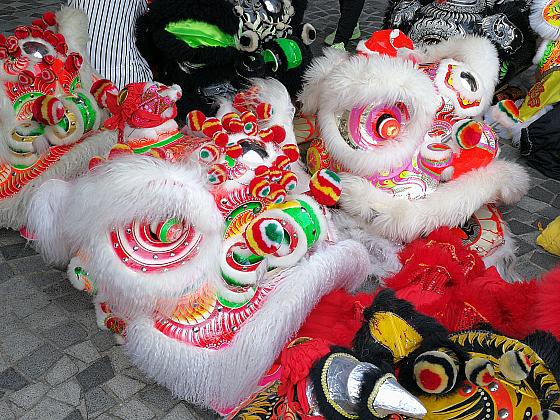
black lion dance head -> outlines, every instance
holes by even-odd
[[[500,81],[506,81],[516,74],[530,66],[536,47],[536,37],[529,25],[530,0],[391,0],[385,16],[384,27],[401,29],[418,45],[436,43],[454,37],[460,37],[470,34],[478,35],[487,37],[497,48],[501,62]]]
[[[137,44],[141,52],[149,62],[157,67],[160,81],[167,84],[176,83],[183,88],[183,99],[178,103],[179,117],[183,120],[188,110],[197,109],[210,113],[215,97],[249,86],[249,79],[256,77],[272,77],[280,80],[293,95],[300,89],[303,74],[312,57],[309,45],[315,40],[315,29],[309,24],[303,22],[303,17],[307,4],[306,0],[154,0],[148,12],[137,21]]]

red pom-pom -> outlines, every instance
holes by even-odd
[[[0,46],[0,60],[3,60],[7,58],[9,54],[7,48],[3,46]]]
[[[299,158],[300,157],[299,152],[298,146],[294,144],[288,144],[283,146],[282,147],[282,152],[289,158],[292,163],[296,162]]]
[[[281,181],[280,179],[280,185],[288,192],[293,191],[297,185],[298,179],[294,172],[290,171],[288,171],[283,174]]]
[[[33,116],[36,121],[42,124],[51,126],[56,124],[62,120],[65,110],[64,106],[60,100],[55,97],[49,95],[45,95],[36,99],[33,104],[32,109]]]
[[[265,166],[266,165],[261,165],[256,168],[254,172],[256,177],[267,177],[270,175],[270,171],[269,167]]]
[[[334,206],[340,199],[342,187],[340,177],[332,171],[324,169],[315,173],[312,177],[309,184],[310,192],[318,203],[327,206]]]
[[[54,33],[55,38],[57,39],[57,43],[65,43],[66,41],[64,35],[60,33]]]
[[[50,69],[50,68],[46,68],[41,71],[40,77],[44,83],[49,84],[53,83],[56,79],[56,75],[53,70]]]
[[[224,183],[227,179],[227,170],[224,164],[213,164],[208,172],[208,181],[214,185],[218,185]]]
[[[248,111],[241,113],[241,117],[240,117],[244,124],[245,123],[251,122],[256,123],[257,121],[257,117],[252,112]]]
[[[187,116],[187,120],[190,130],[194,132],[198,132],[202,130],[203,125],[206,121],[206,117],[203,112],[196,110],[189,112]]]
[[[228,131],[232,133],[239,133],[243,131],[244,129],[244,124],[241,120],[240,118],[232,118],[228,123]]]
[[[271,189],[269,180],[263,177],[255,177],[249,184],[249,192],[255,197],[259,198],[263,198],[267,197],[270,193]]]
[[[12,53],[12,54],[20,49],[19,45],[18,40],[15,36],[9,36],[6,40],[6,46],[9,52]]]
[[[66,55],[68,52],[68,45],[65,43],[58,43],[60,44],[56,45],[56,51],[61,54],[64,55]]]
[[[43,33],[43,39],[48,42],[54,46],[58,45],[58,39],[53,31],[46,29]]]
[[[224,130],[223,129],[223,127],[219,119],[214,117],[211,117],[206,119],[202,125],[202,131],[204,135],[211,138],[216,132]]]
[[[280,185],[275,183],[276,184],[271,184],[271,190],[269,196],[268,194],[268,199],[276,204],[280,204],[284,202],[286,198],[287,194],[286,190]]]
[[[262,130],[259,132],[259,136],[263,139],[262,140],[266,142],[270,142],[274,140],[274,132],[271,127],[267,129]]]
[[[23,39],[28,37],[30,35],[30,31],[28,27],[24,26],[18,26],[15,30],[14,32],[15,36],[19,39]]]
[[[277,157],[274,162],[274,166],[275,166],[278,168],[283,169],[287,167],[291,162],[288,156],[282,154]]]
[[[30,29],[31,36],[37,38],[42,38],[44,28],[41,27],[36,25],[32,25],[28,28]]]
[[[257,106],[255,110],[256,115],[259,120],[264,121],[269,120],[272,115],[272,106],[268,103],[260,102]]]
[[[226,152],[227,156],[231,157],[232,159],[236,159],[240,157],[243,153],[243,151],[242,147],[238,144],[232,146],[227,148]]]
[[[283,171],[279,169],[272,169],[269,174],[269,177],[271,181],[276,182],[280,182],[281,178],[282,180]]]
[[[37,27],[42,29],[42,30],[46,29],[47,26],[45,22],[41,19],[36,19],[32,21],[32,25],[37,26]]]
[[[30,85],[34,82],[35,78],[35,77],[34,73],[28,70],[24,70],[19,73],[18,78],[18,82],[21,84],[25,86],[29,86]]]
[[[49,26],[55,26],[57,22],[55,13],[51,12],[46,12],[43,16],[43,21]]]
[[[279,221],[271,218],[262,217],[254,220],[248,225],[243,235],[246,245],[253,254],[263,256],[274,254],[280,249],[284,238],[284,229]]]
[[[73,73],[79,71],[83,63],[83,59],[81,55],[77,53],[70,53],[65,62],[65,68],[69,73]]]
[[[229,138],[228,134],[224,131],[217,131],[219,132],[214,133],[212,137],[214,142],[217,146],[221,148],[226,147],[229,141]]]
[[[482,125],[478,121],[472,120],[464,120],[455,124],[453,128],[453,133],[457,142],[462,149],[472,149],[478,145],[481,139],[483,134],[482,129]]]
[[[199,154],[199,160],[207,164],[209,164],[213,163],[218,159],[220,155],[220,151],[219,150],[215,145],[211,144],[207,144],[200,149]]]
[[[2,34],[0,34],[0,46],[5,46],[6,44],[6,36]]]
[[[50,66],[55,63],[55,57],[49,54],[50,55],[47,55],[43,56],[42,61],[45,65]]]
[[[107,99],[110,95],[114,96],[118,95],[119,92],[117,88],[110,80],[104,79],[100,79],[93,83],[90,92],[94,98],[101,107],[107,107]]]
[[[239,115],[237,113],[233,112],[228,112],[230,113],[226,113],[222,118],[222,123],[223,127],[227,130],[229,130],[230,122],[234,119],[239,119]]]
[[[284,128],[280,126],[276,125],[271,127],[270,127],[274,134],[274,142],[278,143],[279,144],[283,142],[285,140],[286,136],[286,132]]]

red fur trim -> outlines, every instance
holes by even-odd
[[[343,290],[338,290],[323,297],[319,304],[314,308],[297,334],[298,337],[320,338],[334,345],[351,348],[354,337],[361,326],[363,321],[363,310],[371,305],[376,294],[363,294],[351,295]]]
[[[541,281],[536,283],[538,288],[534,313],[534,321],[533,325],[534,329],[548,331],[554,334],[560,341],[560,313],[558,310],[560,303],[560,268],[559,266],[542,277]]]

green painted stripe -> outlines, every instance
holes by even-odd
[[[154,148],[162,147],[174,142],[179,139],[183,138],[185,136],[181,133],[178,133],[166,139],[152,145],[141,148],[135,149],[134,152],[136,154],[141,154],[146,152]]]

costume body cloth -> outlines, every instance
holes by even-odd
[[[88,47],[93,67],[105,78],[113,81],[117,87],[121,88],[130,83],[151,81],[153,77],[149,66],[136,47],[135,26],[136,19],[147,11],[148,3],[144,0],[68,0],[68,6],[81,9],[89,16],[89,28],[90,40]]]

